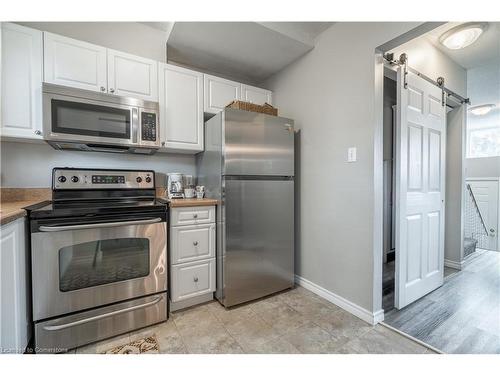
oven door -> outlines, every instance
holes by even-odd
[[[34,321],[126,300],[155,293],[166,291],[167,283],[166,241],[167,237],[165,215],[147,216],[127,216],[118,220],[76,220],[67,218],[62,222],[48,220],[35,222],[32,226],[32,264],[33,316]]]
[[[50,141],[71,142],[93,144],[102,144],[126,146],[138,144],[139,108],[125,104],[111,103],[85,98],[81,98],[51,93],[44,93],[43,100],[43,117],[44,139]]]

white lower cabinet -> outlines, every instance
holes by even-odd
[[[189,225],[195,225],[204,224],[215,223],[215,206],[198,206],[196,207],[181,207],[173,208],[170,212],[171,216],[170,218],[172,226]]]
[[[23,353],[27,346],[29,340],[30,324],[30,319],[28,311],[28,276],[25,233],[25,219],[21,218],[0,227],[0,346],[0,353]]]
[[[201,260],[208,258],[213,258],[215,255],[215,223],[211,224],[178,227],[173,227],[170,234],[171,248],[171,258],[172,264],[177,264],[190,261]]]
[[[204,206],[202,207],[179,207],[170,209],[170,262],[171,266],[170,277],[170,289],[171,311],[173,311],[213,299],[213,293],[216,287],[215,262],[216,229],[215,218],[215,206]],[[193,215],[203,215],[201,223],[193,221]],[[189,215],[189,220],[182,220],[185,215]]]
[[[215,259],[210,259],[208,260],[184,263],[184,264],[173,265],[172,270],[172,288],[171,295],[172,302],[176,302],[207,294],[212,294],[215,290]]]

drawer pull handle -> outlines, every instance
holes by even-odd
[[[198,282],[198,278],[196,275],[194,278],[194,282]]]
[[[162,296],[157,296],[156,298],[149,302],[144,303],[139,305],[129,307],[119,310],[110,312],[95,316],[90,317],[60,325],[48,326],[43,327],[44,330],[49,331],[57,331],[68,328],[99,320],[111,317],[116,315],[134,311],[139,309],[143,309],[148,307],[159,303],[163,298]]]
[[[195,246],[199,245],[198,244],[198,241],[194,241],[193,244]]]
[[[199,216],[197,214],[193,214],[193,218],[197,219],[196,218]]]

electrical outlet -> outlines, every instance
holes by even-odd
[[[356,162],[357,160],[357,148],[355,147],[350,147],[349,149],[348,147],[348,152],[347,161],[350,162]]]

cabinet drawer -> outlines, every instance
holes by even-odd
[[[192,262],[172,266],[171,281],[171,298],[172,302],[176,302],[181,301],[215,291],[215,259],[210,259],[208,260]]]
[[[181,225],[185,225],[206,224],[215,222],[215,206],[201,206],[199,207],[180,207],[171,209],[171,226]]]
[[[185,262],[205,259],[215,257],[215,224],[205,224],[203,225],[186,226],[176,227],[172,227],[170,231],[171,244],[172,264],[176,264]]]

